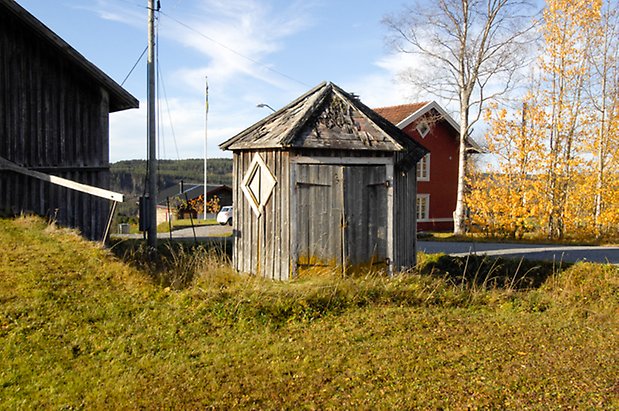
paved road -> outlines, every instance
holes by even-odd
[[[200,238],[205,237],[222,237],[229,236],[232,232],[232,227],[227,225],[223,226],[219,225],[211,225],[207,226],[201,226],[195,227],[195,233],[196,237]],[[193,229],[191,227],[172,231],[172,238],[193,238],[194,234]],[[162,233],[158,234],[158,238],[169,238],[169,233]]]
[[[232,232],[232,226],[211,225],[207,226],[195,226],[195,235],[197,238],[214,237],[228,237]],[[172,233],[172,239],[188,239],[194,237],[193,229],[191,227],[175,230]],[[113,234],[114,237],[125,238],[142,238],[143,234]],[[161,239],[170,239],[170,233],[158,233],[157,237]]]
[[[443,253],[455,256],[465,256],[471,253],[479,255],[498,256],[509,258],[519,258],[523,257],[530,260],[565,262],[587,261],[601,263],[619,264],[619,247],[581,246],[567,246],[497,243],[480,243],[446,242],[418,241],[418,250],[430,253]]]

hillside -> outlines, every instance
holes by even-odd
[[[124,202],[118,206],[118,213],[116,222],[123,222],[134,221],[138,213],[137,201],[139,196],[145,191],[146,160],[126,160],[111,164],[111,175],[110,182],[111,190],[123,193],[126,197]],[[203,174],[204,166],[203,159],[186,159],[182,160],[158,160],[158,185],[160,190],[178,184],[182,181],[190,183],[203,183]],[[232,159],[221,158],[208,160],[208,178],[209,184],[219,184],[232,185]]]
[[[31,217],[0,221],[0,409],[444,409],[617,409],[619,405],[619,268],[583,263],[552,274],[537,288],[520,291],[510,288],[485,288],[466,282],[462,272],[451,273],[464,281],[457,285],[434,269],[433,275],[412,273],[391,279],[375,274],[352,278],[325,275],[282,284],[232,273],[226,261],[207,249],[192,250],[163,245],[160,261],[138,248],[125,254],[126,263],[94,243],[86,242],[72,231],[48,226],[43,220]],[[422,272],[443,258],[423,257]],[[125,243],[114,246],[117,251],[132,249]]]
[[[111,164],[111,189],[132,196],[138,196],[143,192],[146,172],[146,160],[126,160]],[[172,185],[176,185],[181,181],[196,183],[202,183],[204,179],[203,172],[203,159],[186,159],[182,160],[158,160],[159,187],[163,189]],[[232,159],[221,158],[208,160],[208,176],[209,184],[232,184]]]

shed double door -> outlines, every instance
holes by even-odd
[[[388,254],[387,234],[388,214],[387,200],[388,186],[385,165],[348,165],[296,164],[294,189],[296,214],[294,223],[296,227],[296,262],[299,269],[321,266],[336,266],[343,267],[365,265],[386,265]]]

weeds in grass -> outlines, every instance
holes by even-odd
[[[218,245],[192,244],[180,242],[172,242],[166,241],[160,243],[156,251],[143,242],[130,242],[124,247],[117,245],[116,253],[125,261],[150,275],[154,282],[160,286],[178,290],[189,287],[196,277],[206,272],[211,272],[223,269],[229,270],[229,257],[224,249]]]
[[[529,261],[524,259],[516,260],[497,258],[490,258],[486,256],[469,255],[465,257],[454,257],[438,254],[426,256],[421,253],[417,270],[422,274],[436,276],[443,276],[455,286],[475,291],[479,290],[500,289],[511,291],[531,289],[539,287],[550,277],[569,267],[569,263],[558,266],[552,262]]]

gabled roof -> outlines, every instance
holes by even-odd
[[[445,120],[453,129],[458,136],[460,132],[460,126],[436,101],[424,102],[401,105],[387,107],[375,108],[376,112],[397,126],[398,128],[403,129],[423,116],[434,110],[439,113],[440,118]],[[467,151],[479,152],[483,151],[479,145],[473,140],[467,137],[467,143],[469,147]]]
[[[118,111],[133,108],[137,108],[139,104],[138,100],[93,64],[41,22],[17,3],[15,0],[0,0],[0,13],[12,15],[28,27],[43,41],[47,43],[61,55],[71,61],[80,69],[109,92],[110,98],[109,108],[110,112]]]
[[[395,125],[397,125],[404,120],[410,116],[411,114],[416,112],[428,104],[430,102],[418,102],[420,103],[415,103],[399,105],[386,107],[374,108],[374,112],[375,111],[386,119],[393,123]]]
[[[428,151],[412,140],[401,130],[366,106],[357,99],[331,82],[323,82],[286,106],[253,125],[220,145],[221,149],[237,150],[256,149],[291,148],[332,149],[381,151],[400,151],[412,153],[414,157],[421,157]]]

